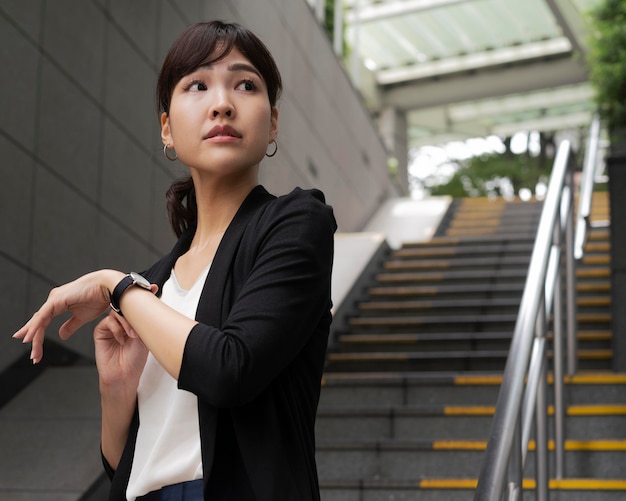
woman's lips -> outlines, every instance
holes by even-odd
[[[216,141],[230,141],[242,138],[241,135],[237,130],[232,127],[228,125],[215,125],[204,138],[205,139]]]

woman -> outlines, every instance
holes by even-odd
[[[102,454],[105,468],[112,480],[111,499],[303,500],[320,499],[314,452],[314,424],[331,315],[330,286],[335,220],[320,191],[297,189],[277,199],[258,184],[258,168],[263,155],[274,156],[278,126],[277,102],[282,82],[271,54],[255,35],[238,25],[213,22],[191,25],[175,41],[164,62],[157,87],[164,154],[171,160],[177,158],[191,170],[189,179],[174,184],[167,193],[170,221],[179,239],[172,251],[141,275],[101,269],[52,290],[46,302],[14,336],[32,344],[31,357],[34,364],[42,359],[44,332],[53,317],[69,310],[73,315],[59,330],[60,337],[67,340],[79,327],[103,314],[111,304],[112,310],[95,328],[94,335],[102,405]]]

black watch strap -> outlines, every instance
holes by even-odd
[[[150,290],[150,283],[143,277],[135,272],[131,272],[122,279],[115,287],[110,295],[110,307],[117,313],[123,317],[120,307],[120,300],[122,295],[130,286],[135,285],[147,290]]]

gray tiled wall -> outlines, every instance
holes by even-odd
[[[335,209],[341,231],[359,231],[382,200],[393,193],[386,172],[386,154],[373,124],[337,60],[322,29],[315,22],[306,0],[1,0],[0,7],[0,178],[1,182],[0,215],[0,372],[24,349],[9,336],[43,300],[51,287],[98,267],[113,267],[124,270],[145,268],[174,242],[166,220],[164,192],[174,178],[184,173],[184,167],[164,160],[153,93],[159,64],[175,36],[189,23],[216,18],[241,22],[259,34],[273,52],[282,71],[285,89],[280,106],[279,155],[262,163],[261,181],[276,194],[286,193],[295,186],[321,188]],[[70,346],[90,356],[92,348],[90,333],[82,332],[69,341]]]

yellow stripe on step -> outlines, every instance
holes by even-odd
[[[563,448],[567,451],[626,451],[626,440],[590,440],[586,441],[580,440],[566,440]],[[536,444],[534,440],[530,440],[528,449],[532,451],[536,450]],[[554,450],[555,446],[554,441],[550,440],[548,444],[548,450]]]
[[[597,416],[620,415],[626,415],[626,405],[608,405],[571,405],[566,408],[566,414],[569,416]],[[548,415],[554,415],[554,406],[550,405],[548,408]]]
[[[501,375],[479,375],[477,376],[456,376],[454,379],[454,384],[459,385],[500,385],[503,379]]]
[[[451,416],[490,416],[494,414],[495,410],[495,406],[445,406],[444,409],[444,415]]]
[[[567,415],[572,416],[602,415],[626,415],[626,405],[579,405],[581,406],[572,405],[567,408]]]
[[[422,479],[419,484],[421,489],[475,489],[478,483],[477,479],[455,478],[431,478],[427,479]]]
[[[564,376],[564,382],[568,384],[626,384],[626,374],[621,373],[603,372],[590,372],[586,373],[582,373],[572,376]],[[554,378],[552,373],[550,373],[547,378],[548,384],[554,384]]]
[[[553,479],[549,481],[549,485],[550,489],[569,490],[626,490],[626,480],[616,479],[587,479],[581,478],[577,479],[572,478],[568,479]]]
[[[565,450],[570,451],[587,451],[591,450],[612,451],[626,451],[626,440],[593,440],[587,441],[567,440],[565,443]]]
[[[446,440],[441,441],[434,441],[432,445],[434,450],[486,450],[486,441],[464,441]]]
[[[626,415],[626,405],[573,405],[567,407],[566,412],[567,416],[597,416],[620,415]],[[495,412],[495,406],[445,406],[443,412],[447,416],[492,416]],[[548,408],[548,415],[554,415],[554,408],[551,404]]]
[[[549,487],[551,490],[590,491],[605,491],[609,490],[614,491],[626,490],[626,480],[616,479],[571,478],[566,479],[553,479],[549,480]],[[470,478],[429,478],[420,480],[419,485],[421,489],[476,489],[479,480]],[[523,489],[532,490],[536,488],[536,480],[528,477],[523,480]]]

